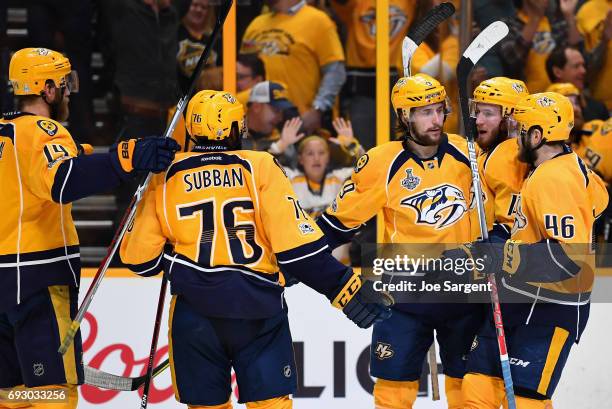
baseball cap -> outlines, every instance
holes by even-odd
[[[269,81],[262,81],[264,82],[257,83],[251,90],[248,102],[267,103],[281,110],[293,108],[294,106],[288,99],[287,89],[280,83]]]

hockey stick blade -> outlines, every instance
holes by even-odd
[[[145,383],[146,374],[138,377],[127,377],[111,374],[89,366],[84,366],[85,384],[104,389],[120,391],[134,391],[141,387]],[[169,361],[167,358],[166,360],[153,369],[152,376],[154,378],[169,367]]]
[[[473,126],[470,120],[467,91],[467,80],[471,71],[485,53],[491,49],[508,34],[509,30],[507,25],[500,21],[496,21],[485,28],[472,42],[464,52],[458,65],[456,71],[458,81],[460,101],[461,113],[464,125],[466,135],[469,140],[474,140]]]
[[[410,76],[410,63],[413,55],[418,47],[433,30],[442,22],[453,15],[455,12],[455,8],[453,4],[449,2],[445,2],[440,4],[432,9],[425,15],[421,21],[412,28],[404,39],[402,45],[402,59],[404,71],[404,76]]]

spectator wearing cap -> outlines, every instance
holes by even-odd
[[[324,114],[330,111],[346,78],[343,49],[334,23],[324,12],[306,4],[305,0],[265,0],[271,10],[254,19],[245,32],[240,52],[257,52],[264,63],[268,80],[282,82],[288,86],[290,99],[297,107],[303,119],[305,129],[310,132],[320,127]]]
[[[238,92],[236,98],[244,105],[246,105],[248,101],[252,87],[256,84],[265,80],[265,68],[262,60],[258,57],[256,53],[250,53],[248,54],[239,54],[237,59],[236,70],[236,74],[237,78],[236,85]]]
[[[542,92],[551,84],[545,69],[545,62],[547,57],[556,46],[561,46],[565,44],[576,46],[581,42],[582,38],[576,27],[575,12],[577,0],[563,0],[558,3],[558,8],[555,13],[550,12],[549,2],[557,0],[513,0],[518,12],[504,19],[511,31],[499,44],[499,54],[504,66],[505,76],[523,80],[531,92]]]
[[[603,103],[588,96],[585,92],[585,81],[587,74],[584,57],[577,48],[569,46],[556,47],[546,60],[546,69],[548,77],[552,83],[571,83],[577,88],[581,95],[581,103],[585,121],[589,121],[597,119],[606,120],[609,116],[607,108]]]
[[[248,138],[243,143],[243,148],[261,151],[267,151],[272,154],[284,165],[291,166],[296,163],[296,152],[293,145],[305,135],[299,131],[303,123],[298,116],[284,122],[280,136],[277,130],[278,126],[283,123],[284,113],[296,109],[288,97],[288,91],[282,84],[270,81],[265,81],[257,84],[252,88],[247,105],[246,119],[249,130]]]
[[[587,63],[590,81],[590,88],[592,92],[592,96],[604,102],[608,110],[612,112],[612,86],[611,88],[612,78],[612,2],[605,0],[589,0],[580,8],[577,14],[577,22],[578,28],[585,38],[585,48],[587,52]]]

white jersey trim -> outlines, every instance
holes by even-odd
[[[162,256],[166,259],[170,260],[174,263],[178,263],[203,272],[211,272],[234,271],[239,272],[246,275],[256,278],[267,283],[280,286],[280,281],[276,281],[268,280],[258,275],[251,272],[240,269],[239,268],[226,266],[217,268],[205,268],[189,262],[185,260],[174,257],[165,254]],[[172,268],[168,269],[172,271]]]
[[[326,243],[324,246],[317,250],[308,254],[292,259],[284,261],[277,260],[278,264],[287,264],[304,259],[319,253],[330,247]]]

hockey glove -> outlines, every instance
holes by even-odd
[[[377,322],[383,321],[391,316],[391,312],[390,307],[393,303],[393,299],[388,294],[374,290],[372,282],[368,280],[362,280],[360,276],[354,273],[349,269],[342,278],[339,288],[334,294],[332,301],[332,305],[341,309],[346,316],[361,328],[367,328]]]
[[[141,139],[131,139],[120,142],[112,146],[110,150],[114,166],[119,165],[122,171],[130,174],[133,170],[140,171],[159,173],[165,170],[170,165],[174,158],[175,152],[180,151],[181,147],[174,139],[161,137],[149,137]]]
[[[502,269],[504,256],[504,242],[478,241],[466,246],[469,250],[475,262],[476,268],[481,272],[485,274],[496,274],[498,275],[503,273]]]

